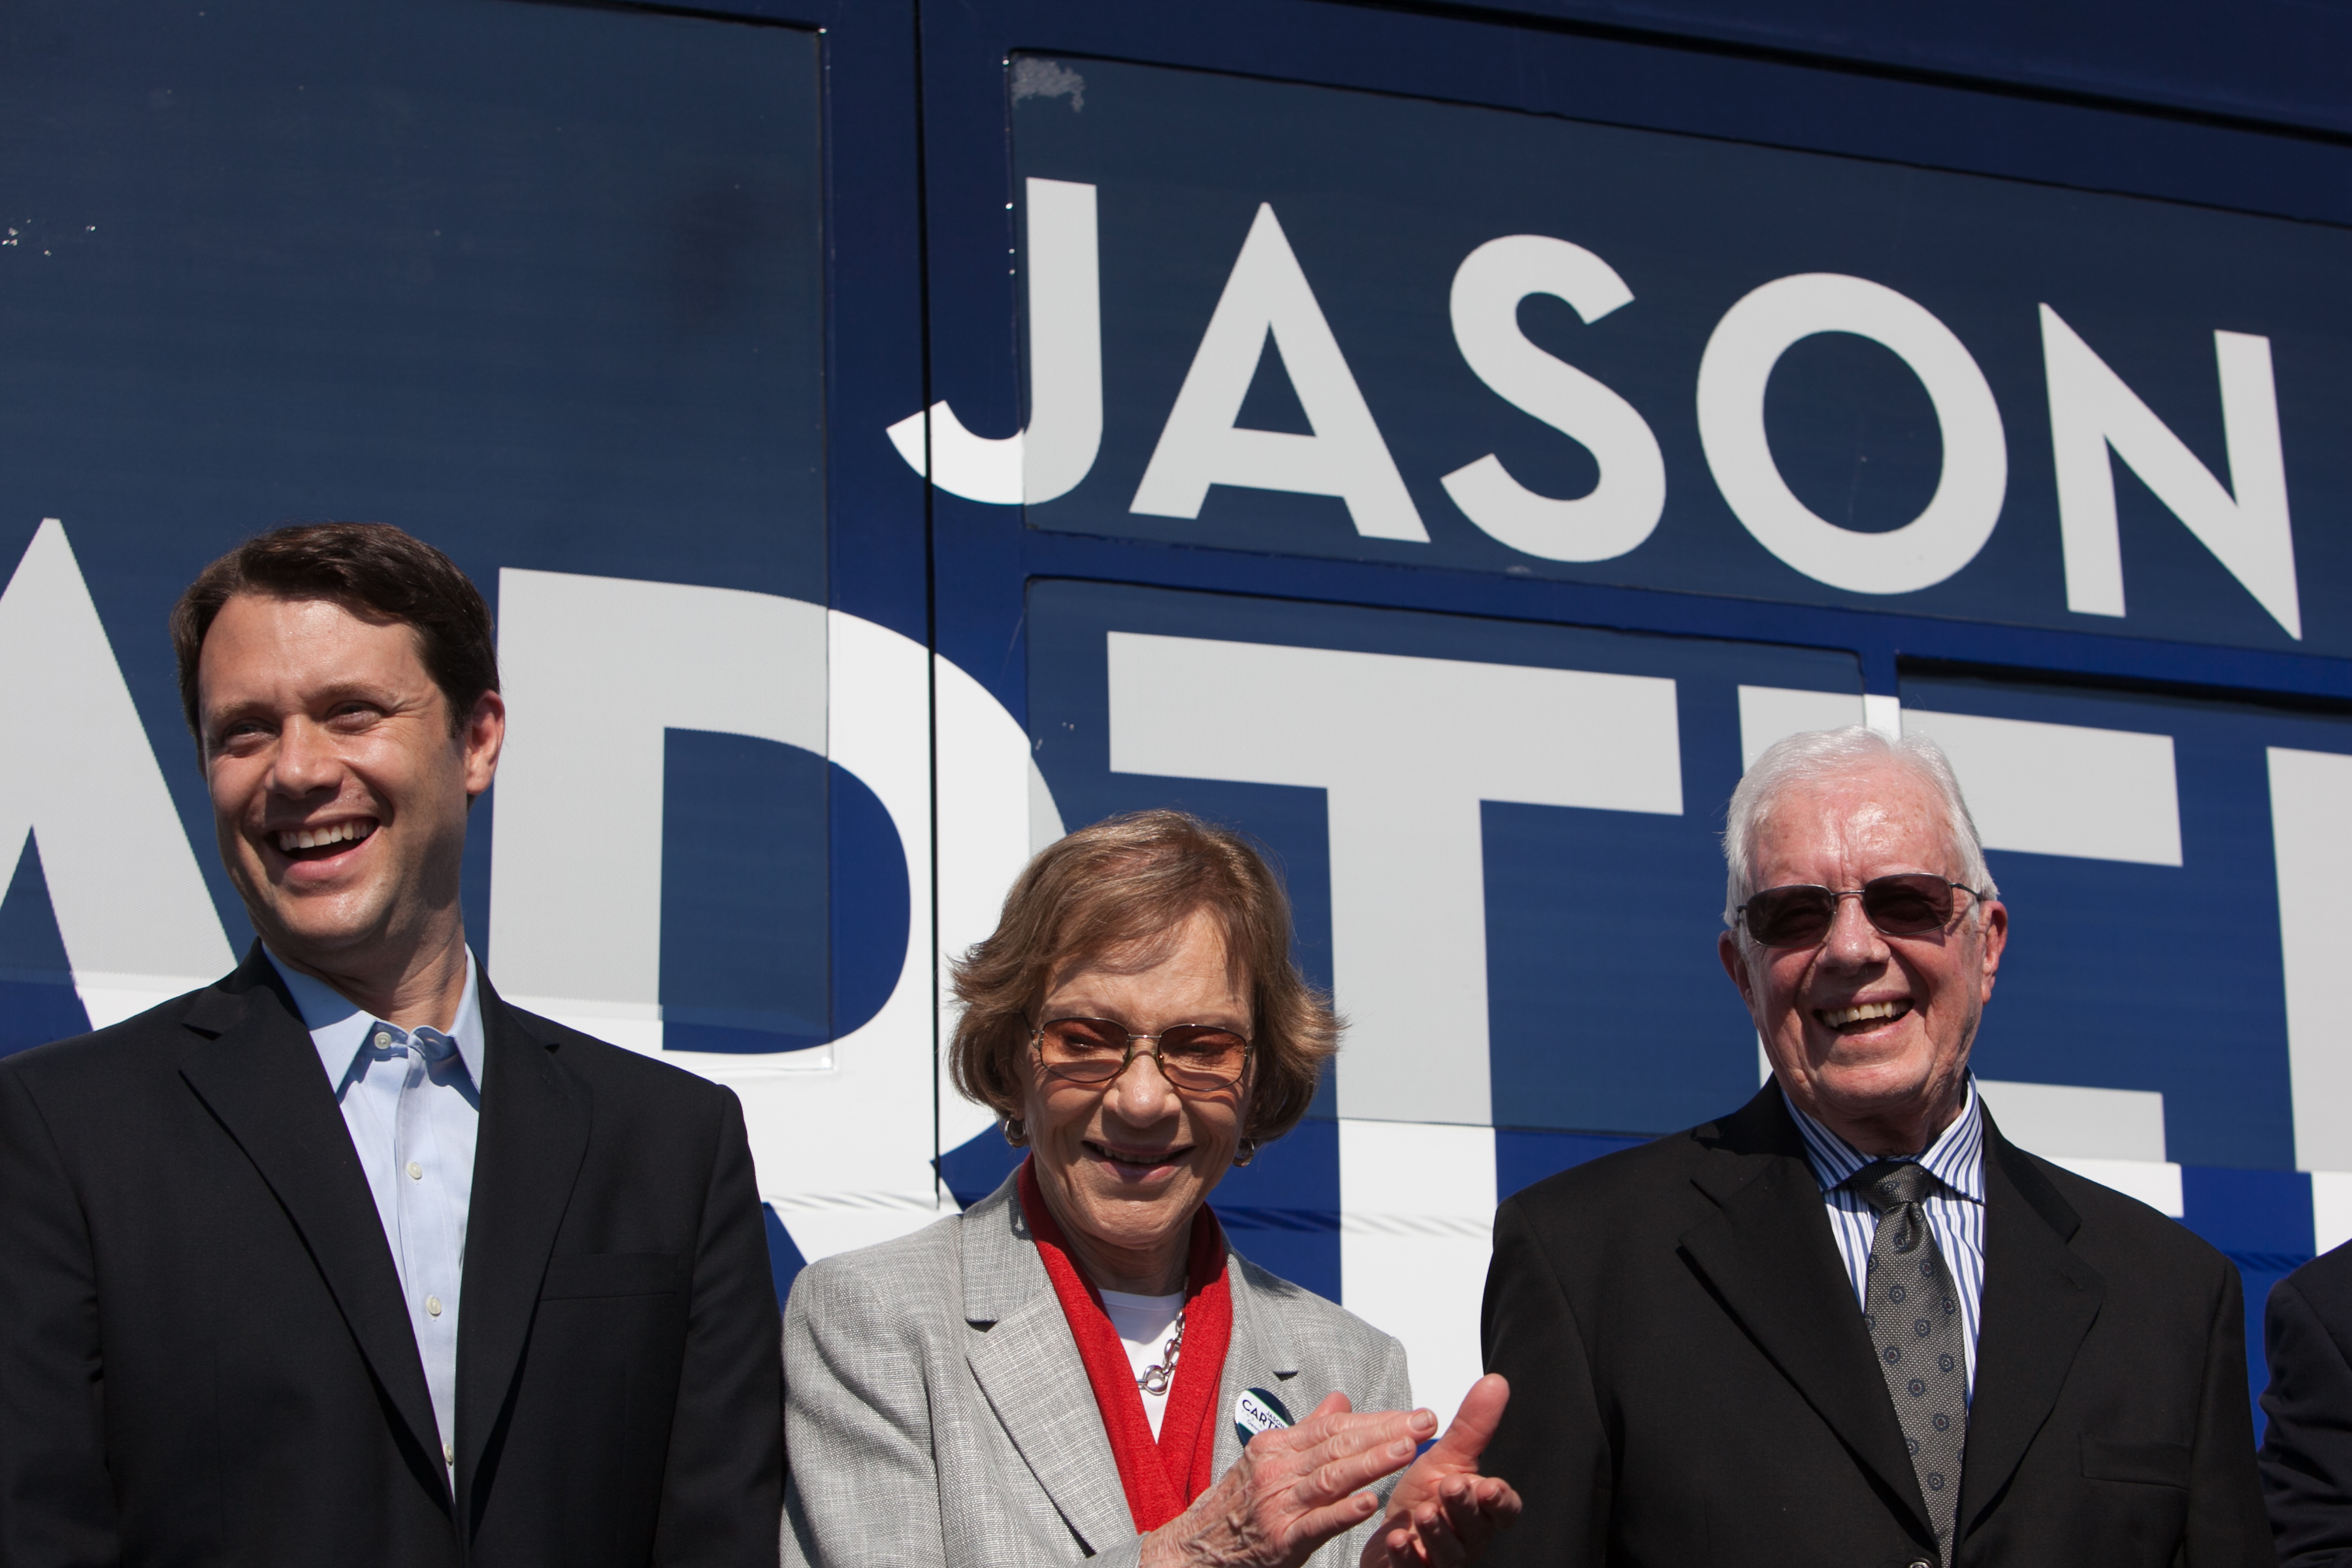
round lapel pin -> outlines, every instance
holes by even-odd
[[[1235,1432],[1244,1447],[1254,1436],[1262,1432],[1290,1426],[1295,1424],[1295,1419],[1281,1400],[1271,1392],[1262,1387],[1251,1387],[1237,1397],[1233,1412]]]

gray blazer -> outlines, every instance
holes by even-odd
[[[982,1203],[904,1238],[814,1263],[796,1278],[785,1314],[787,1489],[782,1562],[830,1568],[993,1568],[1095,1558],[1114,1565],[1137,1563],[1140,1548],[1109,1444],[1075,1342],[1008,1181]],[[1297,1419],[1337,1389],[1364,1410],[1410,1407],[1403,1346],[1327,1300],[1228,1253],[1234,1329],[1218,1395],[1215,1461],[1221,1475],[1241,1451],[1233,1416],[1235,1399],[1253,1386],[1273,1391]],[[1318,1568],[1354,1563],[1371,1523],[1326,1544],[1310,1561]]]

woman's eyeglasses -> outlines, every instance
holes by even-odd
[[[1082,1017],[1060,1017],[1045,1021],[1033,1031],[1032,1046],[1046,1073],[1063,1080],[1089,1086],[1107,1085],[1119,1077],[1139,1053],[1151,1056],[1164,1078],[1178,1089],[1206,1093],[1238,1083],[1247,1068],[1253,1042],[1219,1026],[1177,1025],[1155,1034],[1133,1034],[1116,1021]],[[1147,1041],[1154,1048],[1140,1053],[1137,1047]]]
[[[1864,916],[1877,931],[1889,936],[1919,936],[1948,927],[1954,916],[1957,890],[1980,900],[1983,895],[1961,883],[1921,872],[1874,878],[1857,889],[1835,890],[1819,885],[1788,885],[1758,891],[1736,911],[1750,937],[1763,946],[1777,948],[1811,947],[1822,942],[1834,922],[1838,902],[1844,898],[1859,898]]]

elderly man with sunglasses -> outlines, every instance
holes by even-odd
[[[2267,1563],[2273,1561],[2253,1465],[2240,1281],[2226,1259],[2157,1212],[2017,1149],[2002,1137],[1968,1068],[1970,1050],[2007,945],[2009,923],[1956,779],[1934,743],[1853,729],[1792,736],[1764,752],[1735,792],[1727,815],[1728,897],[1719,953],[1770,1059],[1771,1079],[1747,1106],[1714,1122],[1550,1177],[1501,1205],[1485,1310],[1486,1366],[1507,1376],[1514,1397],[1486,1458],[1528,1500],[1519,1528],[1496,1544],[1497,1561],[1537,1565],[1713,1563],[1915,1568]]]

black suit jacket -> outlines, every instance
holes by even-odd
[[[2299,1568],[2352,1563],[2352,1245],[2347,1243],[2298,1268],[2273,1288],[2265,1307],[2265,1338],[2271,1377],[2262,1400],[2267,1422],[2259,1464],[2281,1563]]]
[[[1796,1127],[1775,1085],[1732,1117],[1549,1177],[1500,1206],[1484,1317],[1486,1367],[1510,1378],[1513,1398],[1484,1467],[1516,1484],[1528,1506],[1490,1559],[1500,1565],[1742,1563],[1745,1568],[1889,1568],[1937,1560],[1923,1500]],[[1986,1268],[1976,1377],[1959,1500],[1958,1562],[2002,1568],[2187,1563],[2191,1568],[2270,1562],[2246,1393],[2241,1285],[2230,1263],[2176,1223],[2011,1146],[1986,1120]]]
[[[486,1056],[462,1289],[455,1469],[446,1468],[424,1374],[377,1211],[313,1046],[274,968],[257,946],[233,975],[118,1026],[0,1060],[0,1563],[11,1568],[122,1563],[425,1565],[774,1564],[782,1472],[780,1324],[740,1110],[729,1090],[509,1006],[481,984]]]

